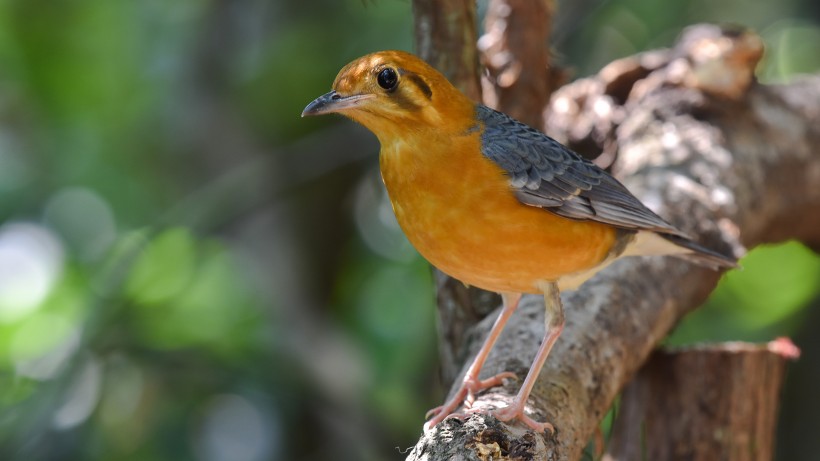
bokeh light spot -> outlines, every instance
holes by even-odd
[[[49,379],[55,376],[80,345],[80,332],[65,315],[53,313],[39,312],[24,320],[13,336],[9,350],[10,357],[18,374],[34,379],[43,380]]]
[[[59,232],[68,245],[73,248],[82,259],[94,260],[102,256],[114,241],[116,237],[116,227],[112,211],[107,202],[96,193],[86,188],[73,187],[61,190],[51,198],[45,208],[44,218],[46,223]]]
[[[89,358],[79,369],[73,378],[69,388],[65,395],[65,399],[63,403],[54,415],[53,422],[54,428],[62,430],[69,429],[85,421],[91,414],[95,408],[99,398],[101,383],[101,367],[95,358]]]
[[[63,265],[63,249],[61,243],[51,231],[34,223],[13,222],[0,226],[0,322],[9,323],[17,320],[35,310],[48,295],[61,273]]]
[[[181,228],[174,228],[163,232],[147,245],[135,264],[128,282],[127,290],[131,297],[144,304],[148,305],[160,303],[169,299],[178,294],[187,287],[194,269],[194,243],[193,238],[188,230]]]
[[[206,406],[201,424],[194,441],[198,458],[203,461],[259,461],[271,459],[281,442],[281,429],[275,421],[243,397],[231,394],[215,396]]]

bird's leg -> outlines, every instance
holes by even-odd
[[[425,431],[429,430],[452,414],[458,408],[463,404],[469,408],[475,400],[475,394],[482,390],[503,384],[503,378],[515,378],[516,374],[509,372],[504,372],[487,379],[481,380],[479,376],[482,367],[505,325],[519,304],[521,294],[517,293],[502,294],[503,307],[490,332],[467,371],[457,392],[444,405],[434,408],[427,413],[427,417],[433,417],[424,424]]]
[[[505,422],[515,419],[519,419],[537,432],[541,432],[545,430],[554,431],[553,426],[549,423],[538,423],[523,413],[530,393],[547,358],[551,349],[563,330],[564,324],[564,315],[558,285],[554,282],[549,282],[542,286],[545,298],[545,336],[521,388],[511,404],[507,407],[495,411],[491,413],[500,420]]]

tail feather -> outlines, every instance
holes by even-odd
[[[739,267],[735,258],[717,252],[701,245],[685,236],[644,230],[633,234],[625,234],[624,238],[630,240],[623,252],[622,256],[638,256],[669,255],[681,258],[696,264],[716,270]]]
[[[702,266],[717,270],[725,268],[739,268],[736,258],[724,255],[701,245],[694,241],[682,236],[661,233],[660,236],[677,246],[689,250],[688,252],[677,253],[673,255]]]

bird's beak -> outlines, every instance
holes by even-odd
[[[327,93],[317,98],[306,106],[301,115],[301,117],[318,115],[342,111],[359,105],[361,101],[374,97],[376,95],[370,94],[356,94],[348,96],[341,96],[335,90]]]

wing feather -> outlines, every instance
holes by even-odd
[[[578,155],[552,138],[502,113],[481,105],[477,105],[477,118],[483,123],[482,142],[482,153],[506,171],[510,178],[510,185],[519,201],[525,204],[543,208],[556,214],[572,219],[597,221],[625,229],[648,230],[684,237],[686,236],[646,207],[619,182],[599,167]]]

